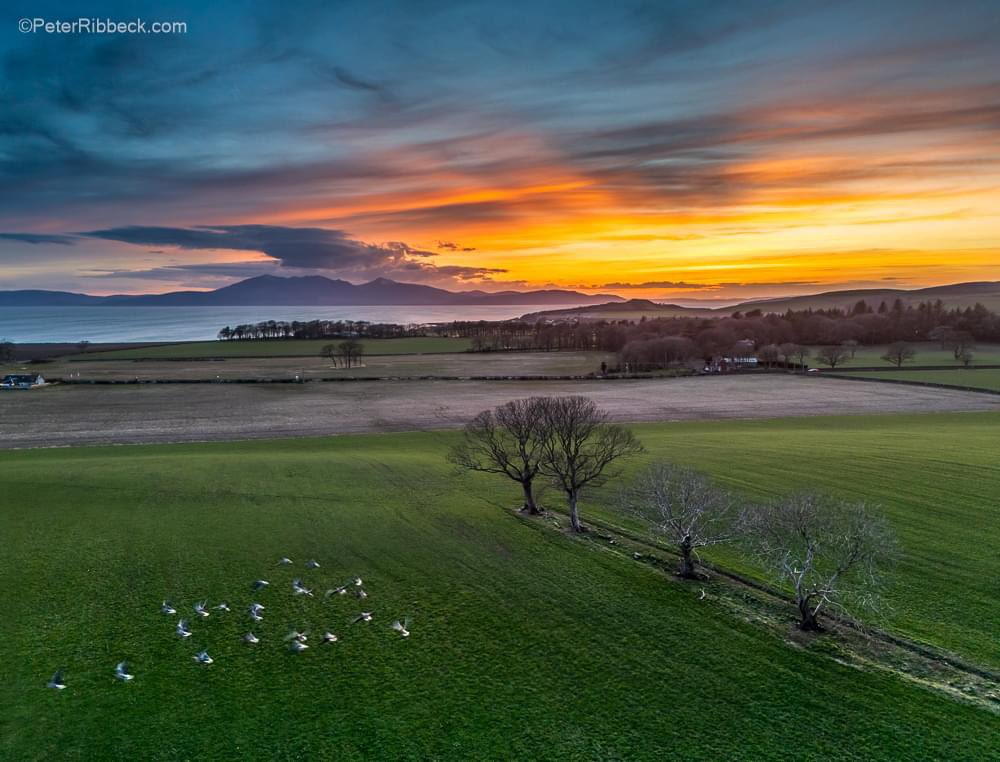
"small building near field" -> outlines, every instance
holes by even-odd
[[[7,374],[0,383],[0,388],[7,389],[29,389],[35,387],[45,385],[45,378],[40,374],[35,374]]]
[[[704,372],[713,373],[724,373],[743,370],[755,369],[759,367],[759,359],[755,356],[715,356],[711,360],[704,368]]]

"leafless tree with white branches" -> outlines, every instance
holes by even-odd
[[[637,517],[649,526],[653,533],[676,545],[681,556],[678,575],[685,578],[697,578],[698,549],[733,541],[740,536],[743,512],[741,501],[731,493],[713,484],[705,475],[690,469],[667,463],[653,464],[640,474],[632,485],[622,493],[621,506],[626,512]]]
[[[855,608],[876,608],[879,604],[884,572],[896,559],[897,543],[888,523],[877,509],[865,503],[837,500],[810,493],[801,493],[758,508],[753,516],[753,546],[757,555],[773,573],[779,582],[790,586],[793,590],[799,618],[798,627],[803,630],[819,630],[819,614],[828,609],[845,613]]]

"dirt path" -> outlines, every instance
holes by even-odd
[[[623,381],[566,382],[562,381],[510,382],[415,381],[330,384],[268,385],[55,386],[41,390],[0,392],[0,449],[67,445],[230,440],[459,427],[478,411],[513,398],[535,395],[583,394],[591,397],[621,421],[659,421],[902,412],[963,411],[1000,411],[1000,396],[890,384],[864,384],[828,379],[771,375],[759,376]]]

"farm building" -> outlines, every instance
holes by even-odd
[[[704,372],[715,373],[725,373],[735,371],[751,369],[756,369],[759,365],[759,359],[755,356],[715,356],[704,368]]]
[[[41,374],[7,374],[0,383],[0,388],[9,389],[29,389],[38,386],[44,385],[45,381]]]

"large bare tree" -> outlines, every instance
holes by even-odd
[[[543,398],[544,408],[542,419],[546,435],[543,441],[543,456],[540,462],[541,472],[550,477],[566,494],[573,531],[580,532],[585,531],[579,517],[578,502],[581,491],[586,487],[603,483],[610,475],[608,467],[621,458],[641,452],[643,448],[632,432],[624,426],[609,423],[607,413],[599,408],[591,399],[579,396]]]
[[[810,493],[800,493],[756,509],[753,522],[753,545],[758,556],[773,573],[777,581],[792,588],[797,606],[800,630],[820,630],[818,616],[826,609],[844,612],[857,608],[874,608],[878,605],[884,570],[896,559],[897,545],[890,527],[878,510],[862,502],[841,501]]]
[[[622,493],[621,505],[626,512],[637,517],[649,526],[653,533],[676,545],[681,556],[678,576],[689,578],[697,578],[696,560],[699,549],[736,540],[740,533],[742,513],[741,502],[731,493],[715,485],[704,475],[694,470],[671,464],[662,463],[652,465],[640,474],[632,485]]]
[[[894,342],[887,347],[885,352],[880,358],[894,365],[898,368],[905,362],[912,360],[917,354],[912,346],[904,342]]]
[[[462,441],[452,448],[448,456],[451,462],[463,469],[504,475],[521,484],[524,500],[522,510],[536,515],[540,512],[536,504],[533,489],[533,482],[539,471],[541,458],[545,455],[544,440],[547,435],[544,420],[545,401],[539,397],[511,401],[497,407],[492,411],[482,411],[465,428]]]

